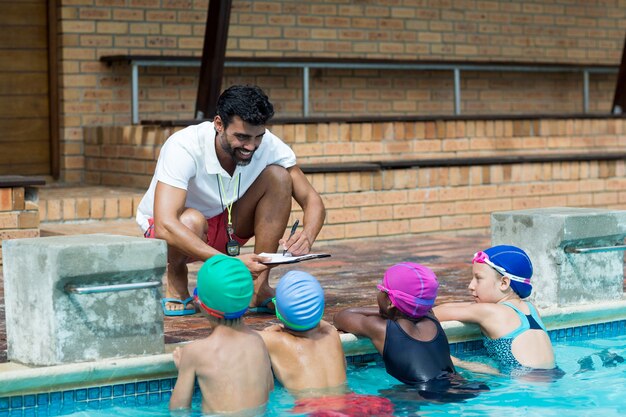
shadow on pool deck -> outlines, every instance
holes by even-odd
[[[353,306],[375,306],[376,285],[381,280],[384,270],[395,263],[406,261],[421,263],[432,268],[439,278],[440,286],[437,303],[454,300],[471,300],[467,288],[471,271],[470,261],[473,253],[489,245],[489,236],[404,236],[391,238],[367,239],[315,245],[314,250],[331,253],[332,257],[291,265],[277,266],[270,274],[270,282],[273,287],[281,275],[292,269],[304,270],[317,277],[325,290],[326,302],[325,319],[332,322],[333,315],[344,307]],[[197,339],[209,335],[208,320],[200,314],[190,316],[165,318],[165,342],[169,344]],[[104,232],[118,234],[137,235],[132,222],[115,222],[108,224],[99,224],[81,224],[50,226],[42,225],[42,235],[99,233]],[[0,362],[7,362],[4,294],[3,286],[0,286]],[[262,328],[278,320],[272,315],[248,314],[245,321],[254,328]],[[201,264],[197,262],[189,265],[190,288],[194,289],[197,272]]]

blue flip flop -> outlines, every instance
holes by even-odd
[[[269,297],[264,300],[263,300],[259,306],[254,307],[250,307],[248,310],[249,313],[270,314],[275,314],[275,309],[272,309],[267,306],[272,302],[273,298],[274,297]]]
[[[191,315],[196,313],[196,309],[193,303],[193,297],[190,297],[183,300],[174,298],[162,298],[161,301],[163,312],[165,316],[180,316]],[[192,303],[192,308],[188,308],[181,310],[170,310],[165,307],[168,302],[184,305],[182,306],[187,308],[188,304]]]

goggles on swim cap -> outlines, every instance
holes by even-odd
[[[514,275],[507,271],[502,267],[490,261],[488,254],[482,251],[475,253],[471,263],[481,263],[486,264],[498,272],[500,275],[509,277],[513,281],[531,285],[530,284],[530,278],[525,278]]]
[[[248,307],[240,311],[231,313],[225,313],[211,308],[207,306],[200,300],[197,292],[197,288],[195,288],[193,293],[194,301],[198,303],[199,307],[204,311],[211,316],[219,319],[232,320],[237,319],[243,316],[248,309]]]

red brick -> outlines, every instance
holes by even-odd
[[[40,219],[47,221],[57,221],[62,220],[62,214],[61,201],[57,199],[53,199],[46,202],[46,209],[42,212],[46,215],[42,218],[40,213]]]
[[[13,209],[16,210],[24,210],[25,206],[25,189],[22,187],[14,187],[12,190]]]
[[[29,229],[38,228],[40,223],[39,216],[37,212],[21,212],[18,216],[18,228],[23,229]]]
[[[333,209],[327,210],[327,214],[326,219],[327,223],[331,224],[342,223],[354,223],[360,221],[360,209],[356,208],[347,209],[343,208],[341,209]]]
[[[9,229],[18,228],[18,222],[19,212],[15,211],[10,212],[0,212],[0,229]]]
[[[441,230],[441,217],[429,217],[425,218],[411,219],[410,222],[410,232],[415,233],[433,232]]]
[[[395,220],[391,221],[382,221],[378,222],[377,236],[387,236],[401,234],[407,234],[411,232],[410,225],[410,220]]]
[[[345,224],[345,238],[373,237],[377,236],[377,222],[359,222],[361,223]]]
[[[13,210],[13,203],[12,188],[0,188],[0,212],[5,211],[9,211]]]

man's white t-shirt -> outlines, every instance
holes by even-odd
[[[162,146],[152,181],[137,210],[136,220],[144,232],[149,228],[148,218],[153,218],[154,195],[158,181],[187,191],[185,207],[197,209],[208,219],[224,212],[226,205],[242,196],[266,167],[273,164],[288,168],[296,165],[296,157],[291,148],[266,129],[261,144],[255,152],[250,163],[245,166],[237,165],[232,177],[223,169],[218,160],[215,148],[215,130],[213,122],[206,122],[196,125],[190,126],[170,136]],[[220,186],[224,186],[220,198]]]

